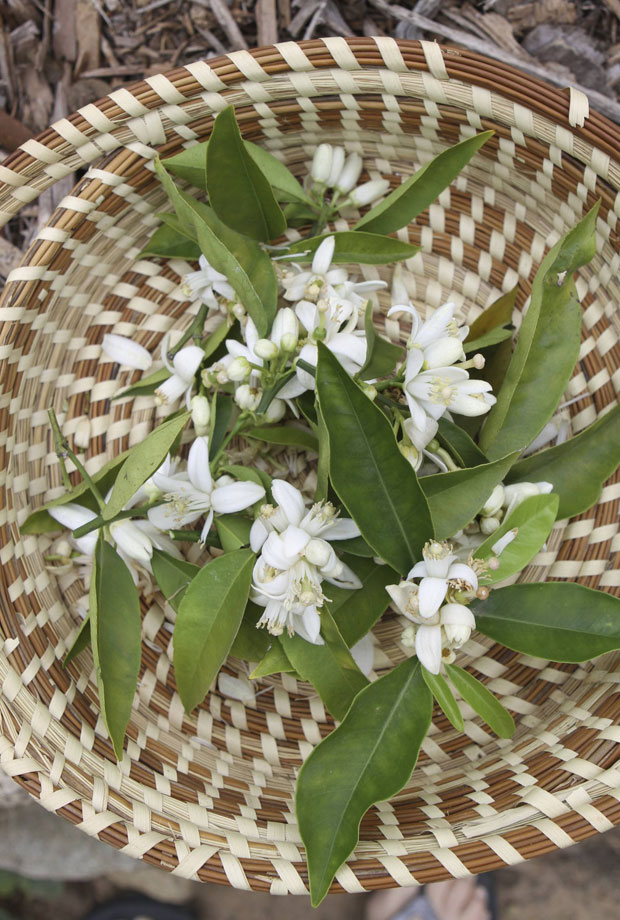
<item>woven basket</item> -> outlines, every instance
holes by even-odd
[[[620,129],[589,109],[586,97],[570,89],[563,93],[508,67],[464,51],[386,38],[332,38],[235,53],[152,77],[85,107],[27,143],[0,167],[0,212],[5,222],[56,180],[77,169],[89,167],[76,189],[61,204],[9,279],[0,306],[0,558],[2,570],[0,605],[1,765],[45,807],[117,848],[182,876],[279,894],[306,893],[306,869],[292,810],[295,770],[333,724],[310,687],[285,676],[267,683],[253,706],[227,700],[213,691],[198,712],[188,718],[175,691],[167,614],[154,596],[143,599],[144,665],[123,761],[117,765],[99,713],[90,653],[63,670],[60,664],[80,622],[75,606],[84,590],[75,571],[57,576],[45,567],[46,537],[20,536],[20,524],[31,511],[62,491],[46,415],[48,404],[65,413],[64,429],[70,436],[86,413],[94,434],[87,455],[90,470],[145,436],[155,422],[152,399],[109,401],[134,376],[100,358],[104,332],[131,335],[155,352],[164,332],[188,320],[179,282],[187,263],[137,258],[166,202],[150,164],[155,154],[172,155],[187,142],[208,136],[216,113],[232,102],[244,135],[276,152],[300,175],[319,141],[342,143],[362,154],[369,175],[388,174],[395,185],[442,148],[484,128],[497,133],[454,184],[410,230],[424,250],[408,263],[407,283],[416,304],[435,306],[450,298],[470,320],[502,292],[520,283],[523,306],[534,269],[552,244],[601,196],[598,255],[578,276],[584,312],[582,357],[567,392],[573,434],[616,401],[620,385],[618,228]],[[354,892],[478,873],[566,846],[620,823],[620,703],[617,653],[583,666],[555,664],[510,652],[475,634],[463,658],[516,716],[515,738],[501,742],[469,711],[464,735],[458,735],[438,712],[409,787],[366,815],[355,854],[338,874],[334,889]],[[619,482],[608,482],[595,509],[555,528],[546,549],[523,574],[523,580],[568,579],[616,593],[620,590],[618,518]],[[375,630],[377,671],[403,658],[398,621],[388,616]],[[231,674],[243,666],[230,659]]]

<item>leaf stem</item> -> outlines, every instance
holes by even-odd
[[[104,508],[105,502],[97,486],[81,462],[70,448],[67,438],[62,433],[54,409],[50,407],[48,414],[53,434],[55,448],[61,467],[61,472],[63,483],[69,491],[73,488],[68,476],[65,462],[67,457],[70,459],[84,480],[96,501],[100,510]]]
[[[160,500],[123,510],[109,520],[104,520],[102,516],[100,515],[73,531],[74,538],[79,538],[101,527],[110,525],[117,521],[130,518],[139,517],[146,517],[150,509],[164,503]]]

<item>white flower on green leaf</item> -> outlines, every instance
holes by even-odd
[[[461,646],[468,639],[475,622],[473,615],[467,606],[454,600],[454,595],[462,596],[462,592],[469,592],[472,596],[478,587],[478,576],[471,566],[459,562],[450,545],[444,542],[430,541],[423,549],[423,561],[417,563],[409,572],[406,580],[397,585],[389,585],[386,589],[398,610],[415,625],[415,651],[422,664],[433,673],[439,673],[443,648],[450,650]],[[414,579],[421,579],[418,585]],[[447,596],[450,602],[444,603]]]
[[[214,309],[219,308],[218,295],[230,301],[235,300],[236,294],[225,275],[215,270],[203,254],[199,259],[199,270],[186,274],[181,285],[181,291],[187,297],[193,300],[197,299]]]
[[[272,493],[277,505],[263,505],[260,514],[251,529],[250,544],[253,551],[260,554],[254,567],[251,599],[266,610],[257,625],[266,627],[271,634],[279,635],[286,629],[290,635],[297,633],[314,644],[322,644],[320,633],[320,609],[327,599],[322,590],[322,582],[326,581],[341,588],[356,589],[361,587],[361,583],[353,571],[338,559],[329,541],[359,536],[359,530],[353,520],[339,518],[336,509],[328,502],[321,502],[307,509],[301,491],[283,480],[273,480]]]
[[[201,531],[201,541],[205,542],[215,514],[229,514],[246,509],[264,497],[265,489],[256,483],[236,481],[226,475],[213,482],[209,464],[209,446],[207,437],[198,437],[193,443],[188,454],[187,471],[168,475],[158,472],[153,475],[152,480],[162,493],[164,502],[148,511],[148,518],[153,526],[164,532],[184,527],[204,516],[205,521]]]
[[[188,410],[190,407],[196,372],[204,358],[204,350],[198,346],[192,345],[183,347],[176,353],[171,362],[168,356],[170,345],[170,335],[167,334],[162,341],[161,352],[162,359],[171,376],[158,386],[155,392],[156,402],[160,405],[169,406],[184,397]]]

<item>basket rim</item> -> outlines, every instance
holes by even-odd
[[[620,147],[620,127],[585,106],[579,95],[553,87],[512,67],[471,52],[427,42],[366,38],[336,39],[283,43],[246,52],[233,52],[204,62],[224,92],[257,75],[256,63],[267,76],[294,72],[289,63],[293,46],[299,49],[315,69],[338,69],[355,73],[356,65],[375,70],[381,66],[398,73],[402,61],[405,69],[424,73],[432,92],[445,80],[461,81],[500,93],[526,111],[536,112],[613,159]],[[3,213],[7,220],[16,212],[10,202],[14,190],[29,184],[34,166],[45,164],[46,151],[54,157],[48,163],[55,163],[69,152],[79,151],[123,125],[174,103],[174,92],[187,100],[205,92],[205,87],[191,70],[191,64],[131,84],[72,114],[21,146],[0,165],[0,215],[5,202],[10,208]],[[599,832],[605,826],[620,824],[620,802],[609,787],[609,794],[596,804],[597,820],[575,796],[575,805],[552,818],[557,830],[555,841],[545,828],[528,825],[526,817],[481,839],[474,839],[458,845],[458,857],[451,846],[441,846],[438,837],[426,853],[416,854],[415,869],[416,880],[435,881],[460,873],[485,871],[515,861],[514,854],[538,855],[560,847],[561,831],[573,843]],[[386,865],[385,875],[365,878],[363,866],[358,871],[357,889],[346,872],[332,890],[364,890],[366,881],[373,888],[390,887],[400,882]],[[44,796],[37,773],[22,772],[6,758],[10,774],[32,794]],[[142,858],[157,865],[179,861],[171,841],[162,841],[160,855],[146,851]],[[74,802],[57,805],[58,798],[42,804],[76,824],[84,821]],[[114,829],[103,828],[97,835],[120,849],[130,844]],[[214,867],[210,880],[230,884],[230,872],[224,864]],[[41,169],[39,191],[54,181],[52,170]],[[0,713],[4,721],[11,718],[0,698]],[[106,131],[96,125],[103,124],[101,116],[110,124]],[[305,876],[301,871],[299,892],[304,888]],[[269,891],[269,884],[262,883],[255,888]],[[107,151],[96,149],[97,159]],[[401,61],[393,54],[396,47]],[[7,733],[3,743],[11,742]],[[489,840],[496,837],[495,847]]]

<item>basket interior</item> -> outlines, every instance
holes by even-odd
[[[20,535],[19,525],[32,510],[63,491],[45,412],[51,404],[64,416],[64,430],[70,437],[84,415],[92,421],[92,440],[85,457],[91,470],[146,436],[157,418],[151,397],[110,402],[116,393],[139,377],[102,358],[100,344],[106,331],[132,336],[155,353],[166,331],[185,327],[190,319],[180,283],[189,263],[138,257],[168,203],[152,171],[152,157],[173,155],[188,141],[208,137],[216,111],[233,102],[244,137],[263,144],[303,177],[315,145],[330,141],[362,154],[367,177],[387,176],[395,186],[448,145],[489,127],[496,133],[454,184],[404,235],[423,250],[406,264],[405,282],[420,311],[453,299],[461,319],[471,321],[500,294],[519,284],[518,308],[526,307],[531,279],[547,249],[601,197],[597,255],[577,278],[584,314],[581,357],[565,396],[573,434],[617,401],[620,378],[618,248],[616,205],[618,166],[596,136],[575,138],[550,105],[562,95],[518,74],[512,82],[528,84],[520,104],[511,97],[508,69],[463,53],[454,66],[484,61],[470,77],[426,73],[422,66],[398,72],[378,44],[351,43],[358,67],[347,69],[326,42],[307,44],[315,72],[274,64],[268,82],[245,72],[218,91],[184,92],[187,71],[171,81],[184,93],[182,106],[166,101],[116,131],[116,150],[98,158],[41,232],[7,286],[0,308],[1,592],[2,766],[48,807],[105,841],[181,875],[277,893],[305,893],[305,868],[293,811],[295,770],[333,723],[312,688],[288,676],[264,680],[254,705],[228,700],[213,691],[197,713],[184,715],[171,666],[169,615],[156,592],[143,592],[144,656],[124,762],[117,766],[99,712],[90,651],[64,670],[60,663],[74,636],[85,591],[78,570],[51,572],[45,559],[51,538]],[[461,660],[498,695],[518,723],[513,740],[497,740],[468,708],[463,736],[438,711],[407,789],[366,815],[355,856],[340,872],[334,890],[356,891],[477,872],[563,846],[620,822],[618,755],[620,704],[616,653],[584,666],[560,665],[511,652],[476,634],[461,652]],[[520,580],[568,579],[618,593],[618,479],[608,483],[595,509],[557,524],[546,547]],[[398,618],[387,615],[374,630],[377,674],[404,658]],[[391,268],[367,266],[363,275],[389,279]],[[388,320],[385,331],[396,341],[408,328]],[[233,55],[209,68],[226,79]],[[400,50],[420,59],[419,43],[401,43]],[[244,664],[231,658],[226,666],[232,674],[247,672]],[[35,186],[34,166],[23,171]]]

